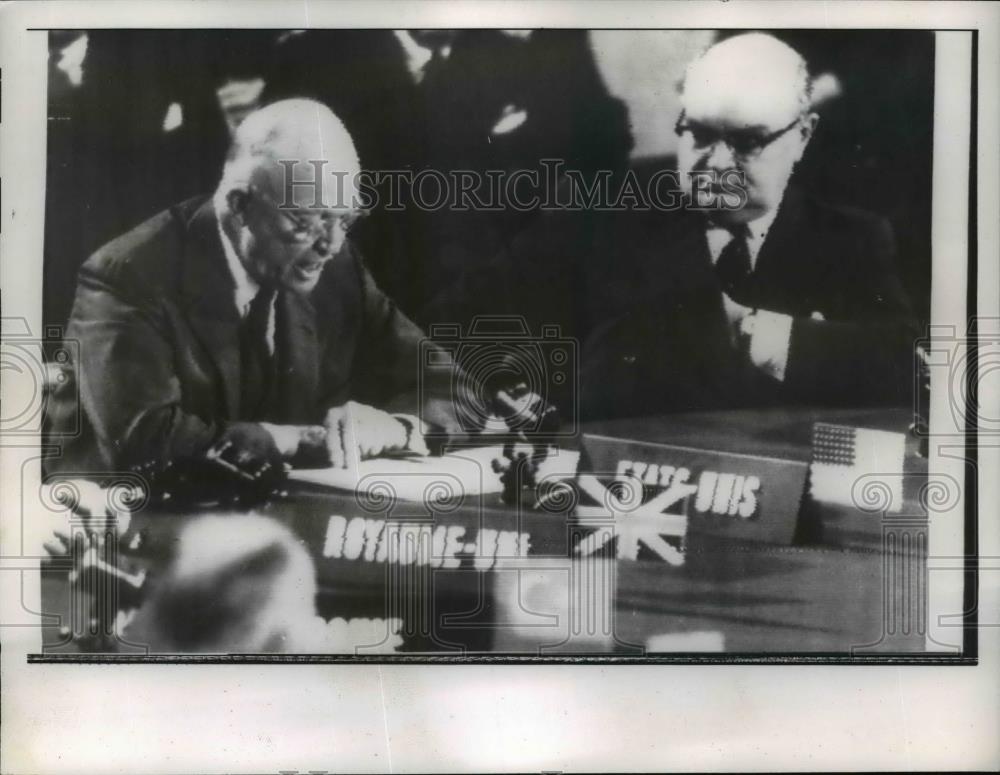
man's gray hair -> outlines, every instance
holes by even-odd
[[[360,170],[360,165],[353,141],[345,126],[330,109],[321,103],[305,99],[290,99],[273,103],[250,114],[238,127],[228,152],[221,181],[217,190],[217,198],[223,198],[233,189],[245,190],[258,170],[264,167],[277,168],[280,160],[295,160],[296,179],[311,179],[315,170],[309,162],[315,160],[326,160],[334,167],[324,172],[342,172],[350,174]]]

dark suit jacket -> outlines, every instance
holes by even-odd
[[[916,321],[894,268],[895,250],[891,231],[885,219],[857,210],[823,205],[790,188],[758,256],[753,277],[752,306],[794,316],[785,379],[779,383],[748,364],[730,340],[719,287],[707,247],[704,222],[700,214],[651,214],[636,219],[621,218],[604,234],[603,245],[611,245],[620,237],[618,258],[635,292],[630,310],[592,328],[582,354],[582,414],[589,418],[648,414],[699,408],[704,409],[796,403],[860,405],[910,401]]]
[[[80,363],[73,363],[73,378],[60,385],[50,400],[50,428],[59,435],[69,428],[78,409],[82,409],[83,433],[68,443],[60,467],[81,470],[138,465],[195,456],[214,440],[227,422],[247,419],[286,423],[320,423],[327,408],[353,399],[389,410],[420,415],[439,430],[456,431],[446,370],[438,370],[423,386],[424,405],[417,406],[421,332],[377,287],[350,243],[328,264],[315,290],[308,296],[282,291],[276,299],[276,313],[285,323],[276,333],[276,351],[283,358],[281,370],[287,389],[263,417],[247,417],[240,405],[239,317],[233,298],[233,280],[225,260],[212,201],[198,198],[163,212],[98,251],[82,267],[67,337],[79,341]]]

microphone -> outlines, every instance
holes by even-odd
[[[497,416],[504,420],[511,431],[522,433],[529,431],[534,435],[547,436],[559,430],[560,422],[557,408],[535,392],[531,391],[525,383],[521,382],[509,388],[496,388],[492,396],[493,409]]]

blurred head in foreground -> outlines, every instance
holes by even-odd
[[[197,518],[182,529],[172,562],[155,584],[151,595],[124,633],[129,642],[148,645],[155,652],[190,653],[252,653],[309,650],[302,641],[303,635],[316,625],[316,585],[314,564],[305,547],[286,527],[271,519],[255,515],[221,515]]]

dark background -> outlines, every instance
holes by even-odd
[[[934,33],[919,31],[852,30],[848,31],[787,30],[774,33],[802,53],[813,73],[832,72],[842,83],[842,95],[820,109],[821,123],[796,174],[804,185],[828,201],[871,210],[888,218],[896,235],[900,273],[922,323],[929,322],[931,262],[931,219],[934,83]]]

